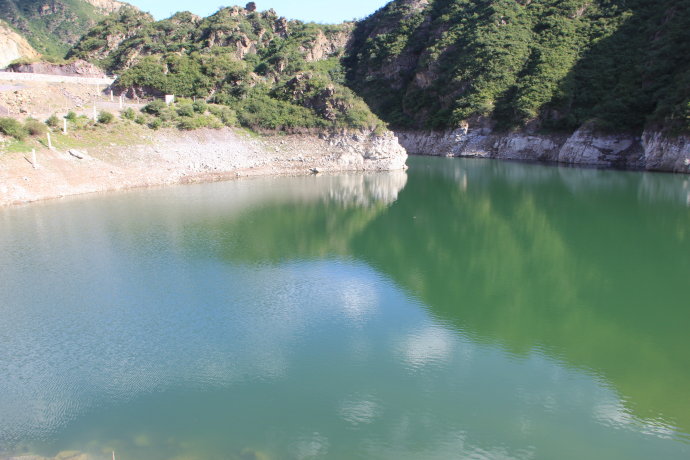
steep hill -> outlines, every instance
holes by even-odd
[[[8,25],[3,21],[0,20],[0,68],[4,68],[13,61],[22,58],[32,59],[38,57],[38,53],[33,48],[24,38],[18,34]]]
[[[354,25],[350,23],[332,26],[286,20],[271,10],[260,13],[252,2],[245,7],[224,7],[210,17],[201,18],[187,12],[179,13],[168,19],[156,22],[150,15],[126,8],[107,18],[85,35],[70,52],[69,56],[89,60],[120,76],[116,83],[121,90],[133,96],[172,94],[188,97],[199,97],[229,106],[236,110],[242,123],[253,128],[275,130],[338,128],[382,129],[383,125],[360,98],[344,85],[344,75],[340,62]]]
[[[85,33],[99,21],[109,14],[119,9],[126,4],[113,0],[0,0],[0,18],[6,21],[18,32],[23,35],[36,50],[48,56],[57,57],[63,57],[66,53],[79,39]]]
[[[377,114],[394,126],[415,129],[442,129],[458,127],[465,122],[486,124],[488,120],[500,129],[524,126],[571,131],[592,120],[600,128],[616,131],[639,132],[646,126],[659,124],[687,130],[690,114],[690,0],[508,0],[395,0],[357,25],[347,66],[349,85],[367,101]]]

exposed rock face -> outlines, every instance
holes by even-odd
[[[328,139],[329,146],[334,147],[343,152],[337,160],[338,165],[345,170],[396,170],[405,168],[407,153],[393,133],[388,131],[382,134],[363,131],[345,132],[330,135]]]
[[[348,28],[344,30],[340,30],[327,36],[323,31],[319,31],[313,43],[303,48],[306,62],[318,61],[336,55],[341,54],[346,48],[352,37],[352,30]]]
[[[82,60],[77,60],[68,64],[54,64],[46,62],[38,62],[29,64],[13,65],[8,68],[8,71],[20,73],[32,73],[54,75],[91,77],[100,78],[105,77],[105,73],[101,69],[94,65]]]
[[[29,58],[29,59],[38,57],[39,55],[27,41],[21,36],[12,30],[8,25],[1,21],[0,22],[0,68],[4,68],[16,59],[25,58]]]
[[[455,130],[439,132],[397,132],[400,142],[410,154],[446,156],[480,157],[515,160],[544,161],[576,165],[690,173],[690,139],[684,136],[672,137],[657,131],[646,131],[641,138],[630,135],[612,135],[596,133],[586,126],[569,135],[539,135],[522,132],[508,133],[496,133],[486,127],[471,128],[464,127]]]
[[[608,167],[609,166],[624,166],[636,168],[644,168],[643,156],[644,151],[638,139],[631,136],[621,135],[599,135],[586,128],[581,128],[568,138],[565,144],[559,149],[557,161],[562,163],[591,165]]]
[[[98,9],[104,14],[109,14],[113,12],[117,11],[125,5],[125,3],[113,0],[84,0],[88,3],[92,5]]]
[[[644,159],[646,169],[653,170],[685,172],[690,174],[690,139],[686,136],[680,136],[673,138],[666,136],[660,132],[647,130],[642,137],[642,143],[645,152]]]

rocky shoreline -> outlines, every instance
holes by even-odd
[[[405,168],[407,154],[391,131],[380,135],[370,132],[345,132],[317,135],[284,135],[258,136],[239,130],[227,128],[222,130],[204,129],[188,132],[169,129],[154,132],[141,139],[141,144],[124,146],[104,145],[96,149],[73,151],[43,150],[36,153],[36,168],[32,163],[32,154],[4,154],[0,159],[0,207],[74,195],[162,185],[227,180],[242,177],[268,175],[295,175],[327,172],[399,170]]]
[[[571,165],[638,170],[660,171],[682,173],[690,173],[690,138],[683,136],[671,137],[660,132],[648,130],[639,137],[625,134],[615,135],[598,133],[587,127],[583,127],[571,135],[547,134],[539,134],[523,132],[497,133],[486,127],[471,128],[466,126],[455,130],[430,132],[412,131],[396,131],[401,144],[410,154],[458,157],[475,157],[514,160],[550,162]]]

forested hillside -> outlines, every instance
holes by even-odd
[[[690,0],[439,0],[395,0],[357,25],[347,65],[349,85],[385,120],[398,127],[442,129],[457,126],[466,121],[492,119],[500,129],[528,125],[539,128],[571,130],[593,120],[601,128],[619,131],[638,131],[647,125],[663,124],[686,130],[690,116]]]
[[[125,4],[114,0],[0,0],[0,18],[6,21],[18,32],[38,51],[49,57],[62,58],[79,39],[85,33],[108,14],[121,8]]]
[[[69,56],[90,60],[120,76],[115,85],[131,96],[173,94],[183,97],[196,97],[228,106],[236,112],[242,124],[256,129],[281,130],[336,128],[350,127],[376,130],[383,128],[383,124],[369,109],[365,103],[344,85],[344,75],[340,62],[353,28],[351,23],[332,26],[290,21],[278,16],[273,10],[259,12],[252,2],[245,8],[235,7],[222,8],[209,18],[201,18],[187,12],[179,13],[168,19],[156,22],[149,15],[126,8],[106,19],[93,29],[74,47]]]
[[[172,93],[190,97],[201,97],[234,107],[249,125],[267,128],[343,126],[381,126],[360,95],[376,115],[397,129],[446,129],[472,123],[504,130],[519,128],[570,132],[585,124],[607,131],[639,133],[646,127],[663,127],[674,132],[689,130],[690,122],[690,0],[399,0],[395,0],[361,22],[329,26],[284,20],[273,11],[259,12],[253,2],[245,7],[225,7],[206,19],[184,12],[162,21],[128,7],[100,22],[70,51],[69,56],[88,59],[121,76],[117,85],[131,93],[150,94]],[[0,5],[14,4],[15,0],[0,0]],[[86,0],[54,0],[58,2],[82,2]]]

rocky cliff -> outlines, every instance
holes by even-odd
[[[540,134],[523,132],[497,133],[486,127],[469,128],[465,126],[454,130],[438,131],[401,131],[397,133],[401,144],[410,154],[491,158],[513,160],[552,162],[571,165],[690,173],[690,138],[686,136],[672,136],[659,131],[647,130],[639,137],[628,134],[608,134],[597,131],[590,126],[586,126],[569,135],[563,134]]]

